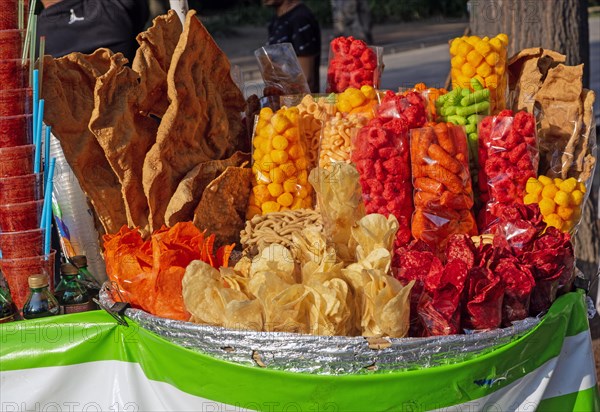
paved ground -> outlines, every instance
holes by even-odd
[[[382,88],[391,89],[410,86],[422,81],[433,86],[443,85],[450,68],[447,43],[449,39],[462,35],[467,25],[467,21],[432,21],[426,22],[376,26],[373,32],[375,45],[384,46],[384,57],[385,69],[382,78]],[[262,84],[253,51],[262,46],[266,40],[266,27],[240,27],[228,36],[218,35],[214,38],[228,56],[233,64],[240,66],[246,82],[245,94],[260,93]],[[590,19],[590,44],[591,88],[595,90],[598,97],[595,104],[597,117],[600,112],[600,17],[596,16]],[[598,315],[592,320],[591,325],[596,364],[596,369],[600,374],[600,318]],[[326,67],[328,55],[328,43],[333,37],[331,30],[324,30],[321,72],[321,90],[325,90]]]

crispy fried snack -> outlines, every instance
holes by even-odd
[[[141,89],[138,85],[139,76],[131,69],[123,65],[123,61],[113,59],[109,70],[97,79],[94,95],[95,105],[91,118],[89,128],[95,135],[107,159],[118,178],[121,185],[121,190],[125,205],[128,227],[140,227],[144,233],[148,233],[148,204],[142,187],[142,173],[144,157],[139,153],[147,153],[155,141],[158,123],[155,119],[142,115],[138,107],[138,103],[142,97]]]
[[[245,162],[250,162],[250,157],[248,153],[236,152],[233,156],[228,159],[222,160],[213,160],[201,163],[193,169],[182,179],[168,205],[165,215],[165,223],[169,226],[174,226],[177,222],[190,221],[193,219],[194,210],[201,199],[203,193],[207,186],[230,166],[240,167]]]
[[[252,172],[250,168],[228,167],[221,175],[207,186],[198,205],[195,210],[193,222],[198,227],[204,229],[216,236],[216,245],[219,246],[239,242],[240,232],[244,227],[245,221],[245,215],[252,186]]]
[[[244,108],[244,99],[239,89],[230,77],[230,65],[226,57],[197,18],[194,11],[190,11],[187,16],[183,32],[176,47],[168,74],[168,96],[171,102],[161,122],[155,144],[146,156],[143,173],[143,181],[144,191],[148,199],[150,211],[149,221],[152,229],[156,229],[162,226],[169,201],[175,192],[180,181],[200,162],[224,158],[232,154],[237,147],[242,126],[240,116]]]
[[[101,147],[88,126],[94,106],[94,92],[96,79],[108,71],[112,62],[117,65],[125,64],[122,55],[114,55],[107,49],[100,49],[90,55],[74,53],[58,59],[44,56],[44,85],[41,96],[47,101],[45,112],[44,121],[53,128],[54,133],[59,139],[66,158],[82,188],[89,198],[105,231],[109,233],[115,233],[127,222],[124,203],[121,196],[121,189],[118,178],[107,160]]]
[[[143,112],[153,114],[159,117],[164,116],[170,102],[166,99],[167,91],[167,74],[169,70],[174,52],[182,32],[182,26],[179,18],[174,10],[170,10],[168,14],[159,16],[154,19],[152,27],[136,36],[140,46],[137,52],[132,65],[133,70],[140,75],[140,85],[146,95],[140,103],[139,109]]]

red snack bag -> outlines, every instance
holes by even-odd
[[[476,267],[469,270],[465,289],[462,322],[463,328],[468,329],[493,329],[500,326],[502,319],[502,305],[504,293],[504,288],[500,277],[496,276],[493,272],[484,267]]]
[[[506,327],[511,325],[515,321],[525,319],[529,314],[530,301],[531,293],[535,285],[535,281],[528,266],[520,264],[514,256],[510,256],[505,258],[499,259],[493,264],[493,271],[497,276],[501,277],[505,287],[502,308],[502,326]]]
[[[418,306],[418,315],[424,327],[424,336],[448,335],[458,333],[460,324],[460,306],[461,298],[467,277],[468,270],[465,263],[457,259],[447,262],[444,268],[440,273],[430,273],[425,280],[425,290],[421,297]]]
[[[339,37],[332,40],[330,44],[329,63],[327,78],[327,93],[340,93],[351,87],[358,89],[364,85],[371,86],[375,88],[379,88],[381,75],[383,68],[382,57],[383,51],[381,47],[368,46],[364,41],[351,37]]]
[[[411,164],[413,177],[415,212],[412,218],[412,233],[415,238],[424,241],[434,250],[441,251],[445,249],[447,239],[454,234],[476,235],[477,231],[474,217],[471,211],[473,204],[473,197],[469,172],[466,136],[463,129],[450,123],[440,123],[411,131]]]
[[[489,116],[483,119],[479,126],[479,187],[482,199],[487,202],[479,217],[479,226],[481,231],[488,231],[500,215],[503,207],[517,203],[522,205],[527,180],[532,177],[536,178],[539,159],[534,115],[526,112],[517,112],[514,116],[511,110],[504,110],[497,116]]]
[[[411,177],[409,154],[408,134],[410,128],[421,127],[425,122],[425,110],[423,101],[415,92],[405,97],[388,91],[377,111],[376,117],[359,130],[354,140],[351,160],[356,166],[359,173],[366,213],[379,213],[387,216],[392,213],[399,221],[399,229],[396,236],[395,249],[408,244],[411,238],[410,229],[410,217],[413,210]]]

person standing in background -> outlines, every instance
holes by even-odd
[[[318,94],[320,85],[319,76],[319,71],[321,51],[321,35],[319,23],[309,8],[299,0],[263,0],[264,5],[274,8],[275,15],[268,26],[268,44],[291,43],[295,51],[311,91]]]
[[[343,36],[345,37],[350,36],[364,41],[369,44],[372,44],[373,40],[371,32],[372,26],[371,13],[368,0],[331,0],[332,15],[333,19],[334,32],[336,37]]]
[[[138,45],[135,38],[144,28],[149,16],[148,5],[148,0],[41,0],[44,7],[38,17],[38,36],[46,36],[46,53],[57,58],[73,52],[80,52],[86,54],[93,53],[96,49],[104,47],[116,53],[121,51],[131,64],[135,55]]]

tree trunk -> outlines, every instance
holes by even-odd
[[[574,65],[585,63],[583,87],[589,87],[589,45],[588,0],[470,0],[470,22],[471,32],[475,35],[492,37],[499,33],[506,33],[510,40],[508,55],[510,56],[523,49],[533,47],[540,47],[560,52],[567,56],[567,64]]]
[[[508,55],[510,56],[523,49],[533,47],[540,47],[560,52],[567,55],[567,65],[585,64],[583,83],[584,87],[589,87],[589,45],[588,0],[470,0],[470,26],[472,34],[492,37],[499,33],[506,33],[510,39]],[[590,196],[585,208],[575,241],[578,266],[588,277],[596,276],[599,264],[600,242],[598,214],[598,187],[589,188]],[[596,181],[599,177],[596,172]]]

